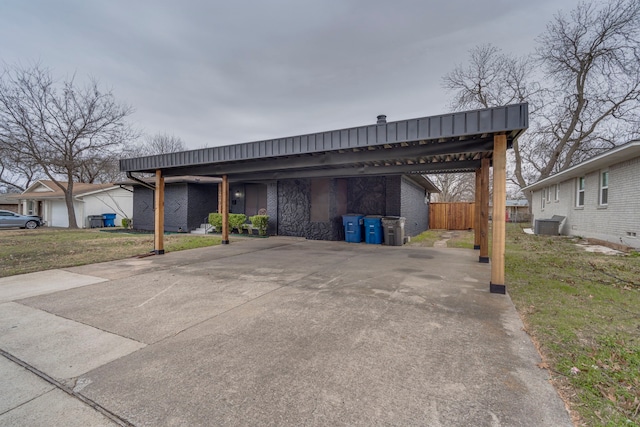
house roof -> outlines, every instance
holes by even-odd
[[[403,175],[405,176],[422,187],[430,193],[441,193],[441,191],[427,176],[415,174],[410,175]]]
[[[39,200],[64,198],[64,193],[52,180],[38,180],[23,192],[19,194],[8,196],[14,199],[30,199]],[[103,184],[74,183],[73,188],[73,193],[74,197],[79,197],[88,195],[92,193],[116,189],[113,183]],[[40,187],[45,187],[46,191],[34,191]],[[68,182],[60,182],[60,184],[66,188]]]
[[[509,207],[527,207],[529,202],[525,199],[520,200],[518,199],[507,199],[506,202],[506,206]]]
[[[8,194],[6,195],[0,195],[0,205],[16,205],[19,203],[17,199],[16,201],[15,194]]]
[[[515,104],[506,106],[391,122],[381,116],[377,124],[289,137],[166,154],[120,160],[120,170],[126,172],[154,172],[161,169],[165,177],[187,175],[214,176],[228,175],[230,182],[275,180],[289,178],[337,177],[416,174],[448,172],[471,172],[479,168],[482,158],[493,158],[494,135],[506,134],[508,147],[528,126],[528,104]]]
[[[590,173],[633,158],[640,157],[640,140],[632,140],[632,141],[614,148],[571,167],[561,172],[557,173],[528,186],[523,188],[522,191],[534,191],[544,187],[558,183]]]

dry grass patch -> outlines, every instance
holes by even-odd
[[[427,247],[433,247],[435,242],[447,239],[446,246],[454,248],[464,248],[473,249],[474,243],[474,234],[473,230],[428,230],[416,236],[411,238],[411,245]]]
[[[575,239],[568,238],[525,235],[517,226],[507,228],[506,275],[509,293],[525,323],[528,333],[533,336],[558,389],[568,402],[580,425],[625,426],[640,426],[640,256],[613,256],[586,252],[575,244]]]
[[[34,230],[0,230],[0,277],[39,271],[120,259],[149,253],[154,247],[154,238],[152,234],[107,233],[96,230],[74,230],[42,228]],[[220,244],[220,237],[183,234],[165,235],[165,250],[168,252]]]

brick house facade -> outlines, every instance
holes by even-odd
[[[640,249],[640,198],[637,193],[640,188],[640,140],[635,140],[601,154],[529,186],[522,190],[532,192],[532,206],[533,222],[537,219],[548,219],[555,215],[566,217],[560,225],[560,234],[578,236],[606,241]]]
[[[257,214],[259,210],[266,209],[269,218],[268,234],[301,237],[314,240],[344,240],[344,232],[341,216],[347,213],[358,213],[366,215],[399,216],[405,217],[405,235],[414,236],[428,229],[429,194],[438,190],[428,179],[419,175],[402,176],[397,175],[342,178],[306,178],[278,180],[265,183],[248,183],[238,182],[230,185],[230,213],[241,213],[249,216]],[[190,231],[200,226],[210,212],[216,212],[218,207],[217,179],[185,177],[181,178],[168,178],[165,183],[165,231]],[[135,183],[126,182],[134,187],[134,207],[133,212],[134,228],[144,230],[154,230],[153,191]]]

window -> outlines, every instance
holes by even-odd
[[[576,205],[578,207],[582,207],[584,206],[585,196],[585,177],[579,177],[577,180],[577,184]]]
[[[548,187],[546,193],[546,201],[547,203],[550,202],[551,192],[552,187]]]
[[[541,196],[541,210],[544,210],[546,203],[548,188],[544,188],[542,191]]]
[[[608,203],[608,191],[609,175],[609,171],[602,171],[600,175],[600,194],[599,199],[600,205],[607,205]]]
[[[560,185],[558,184],[557,183],[554,187],[554,201],[557,202],[559,201],[560,195]]]

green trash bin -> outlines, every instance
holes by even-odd
[[[393,216],[395,217],[388,216],[381,219],[383,229],[384,237],[384,244],[391,246],[402,246],[404,243],[404,230],[405,218],[401,217]]]

